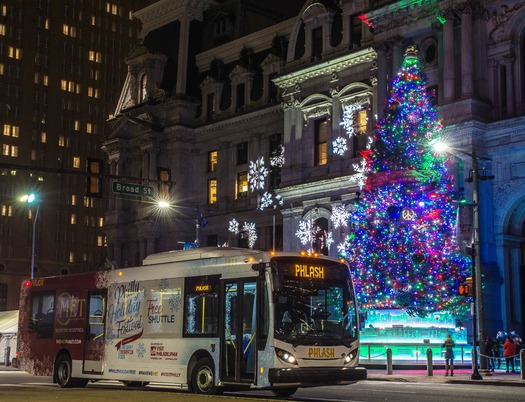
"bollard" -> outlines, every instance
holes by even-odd
[[[432,360],[433,360],[432,352],[431,348],[428,348],[427,351],[427,375],[429,376],[433,376],[433,364]]]
[[[525,374],[523,371],[523,363],[525,363],[525,349],[521,349],[520,352],[520,367],[521,377],[521,381],[525,381]]]
[[[392,375],[393,371],[392,370],[392,351],[389,347],[386,352],[387,358],[387,373],[388,375]]]

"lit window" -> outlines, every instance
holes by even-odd
[[[2,155],[7,156],[9,156],[10,148],[11,147],[7,144],[2,144]]]
[[[79,120],[75,120],[74,123],[74,130],[76,131],[80,131],[80,122]]]
[[[103,227],[104,222],[104,218],[103,217],[99,217],[98,227],[99,225],[99,227]]]
[[[65,137],[63,136],[59,136],[58,141],[58,146],[63,147],[65,146]]]
[[[104,243],[104,237],[102,236],[98,236],[97,239],[97,243],[98,247],[103,247]]]
[[[18,157],[18,146],[14,145],[12,145],[11,148],[11,157]]]
[[[315,158],[314,163],[316,166],[325,165],[327,162],[327,120],[325,119],[315,120],[315,128],[314,126],[315,134]]]
[[[0,63],[0,75],[4,75],[4,64],[2,63]]]
[[[73,168],[80,168],[80,157],[73,157]]]
[[[236,199],[245,198],[248,196],[248,176],[247,172],[240,172],[242,173],[238,173],[237,177],[236,186]]]
[[[208,155],[208,170],[209,172],[213,172],[216,171],[218,159],[218,151],[210,151]]]
[[[96,18],[93,14],[91,17],[91,25],[94,26],[96,25]]]
[[[0,24],[0,35],[5,36],[6,32],[6,26],[4,24]]]
[[[12,206],[8,205],[2,205],[2,210],[1,208],[2,214],[2,216],[12,216]]]
[[[61,90],[62,90],[66,91],[68,86],[67,80],[62,79],[61,82]]]
[[[208,181],[208,202],[209,204],[213,204],[217,202],[217,179],[211,179],[209,180]]]
[[[368,119],[366,110],[360,110],[357,115],[357,122],[356,120],[357,126],[357,132],[361,134],[366,132]]]
[[[69,33],[69,26],[67,24],[63,24],[63,33],[64,35],[68,35]]]
[[[95,52],[93,51],[89,51],[89,61],[95,61]]]
[[[47,139],[47,135],[46,132],[42,132],[41,135],[41,143],[46,143]]]
[[[7,124],[4,124],[3,135],[6,136],[10,136],[11,134],[11,126]]]
[[[71,205],[74,205],[72,206],[76,205],[76,195],[72,194],[74,195],[71,195]]]
[[[69,262],[72,263],[74,262],[74,257],[75,255],[73,251],[72,250],[69,254]]]
[[[12,137],[17,138],[19,137],[19,126],[12,126],[11,133],[12,133]]]
[[[86,126],[86,131],[89,135],[90,134],[92,133],[92,129],[93,127],[92,123],[87,123]]]
[[[49,77],[47,74],[43,76],[43,80],[42,81],[43,85],[48,86],[48,83]]]
[[[70,223],[71,225],[75,225],[76,223],[76,214],[74,213],[72,213],[70,219]]]

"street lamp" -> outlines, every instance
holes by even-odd
[[[472,182],[473,222],[473,234],[471,254],[472,258],[473,291],[474,292],[471,311],[473,326],[473,339],[472,372],[471,379],[477,380],[481,380],[482,378],[477,368],[477,350],[476,345],[479,344],[480,355],[485,356],[485,345],[484,341],[485,337],[482,280],[482,270],[480,248],[479,204],[478,180],[484,181],[494,179],[494,176],[485,174],[479,175],[479,167],[478,160],[490,160],[490,158],[478,155],[476,151],[470,153],[460,149],[450,147],[445,143],[441,141],[435,141],[432,145],[435,152],[440,153],[455,151],[471,157],[472,170],[471,171],[472,175],[464,181],[468,182]],[[480,358],[480,363],[481,369],[486,368],[486,360]],[[476,338],[476,329],[477,331],[477,341]]]
[[[37,206],[34,218],[32,215],[33,223],[32,241],[31,264],[31,280],[34,280],[35,265],[36,239],[36,223],[38,218],[40,205],[37,201],[36,195],[32,193],[27,195],[23,195],[20,199],[20,201],[24,202],[30,205],[35,201]]]

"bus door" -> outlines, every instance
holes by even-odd
[[[256,356],[257,352],[256,341],[256,294],[257,284],[255,279],[240,279],[232,281],[223,281],[223,288],[222,328],[224,328],[221,338],[222,345],[221,352],[221,381],[240,383],[242,382],[253,383],[255,378]]]
[[[106,290],[88,291],[88,298],[87,309],[88,307],[87,323],[85,339],[83,373],[101,373],[104,353],[105,327],[107,292]]]

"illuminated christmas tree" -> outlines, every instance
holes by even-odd
[[[357,289],[361,309],[393,308],[404,309],[411,315],[425,316],[432,312],[446,310],[456,313],[465,312],[467,299],[457,296],[457,285],[470,275],[471,266],[469,259],[460,254],[455,235],[455,208],[452,202],[453,196],[452,175],[448,172],[446,157],[433,154],[430,142],[440,139],[442,127],[427,90],[426,80],[415,48],[411,47],[407,51],[398,75],[392,82],[392,88],[386,104],[385,117],[380,121],[371,150],[362,153],[365,159],[366,186],[362,191],[355,210],[351,212],[349,222],[350,234],[347,245],[347,255],[357,279]]]

